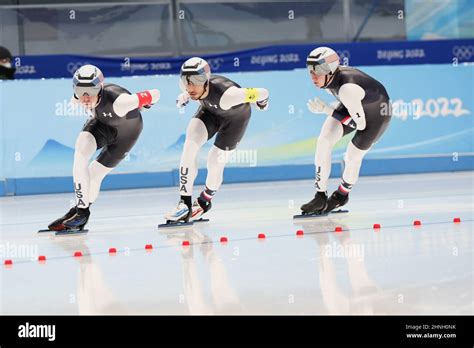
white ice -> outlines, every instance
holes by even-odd
[[[0,314],[473,314],[473,172],[449,173],[362,177],[351,194],[348,214],[318,218],[297,224],[291,217],[299,211],[299,206],[312,198],[314,193],[311,180],[224,185],[214,199],[209,223],[202,223],[190,229],[158,230],[156,225],[163,222],[163,215],[178,202],[177,188],[130,190],[102,192],[93,207],[87,236],[55,236],[50,233],[40,235],[35,232],[68,210],[71,194],[6,197],[0,199]],[[108,254],[110,246],[119,249],[115,257]],[[3,266],[4,259],[13,259],[13,266]],[[45,264],[37,261],[39,254],[47,257]],[[265,241],[256,240],[259,233],[266,233]],[[225,235],[230,241],[223,245],[218,240]],[[182,247],[182,240],[190,240],[191,247]],[[153,244],[151,253],[144,250],[145,244]],[[74,251],[82,251],[83,257],[73,258]],[[412,226],[415,219],[422,221],[422,227]],[[296,237],[295,232],[304,229],[304,237]],[[336,189],[338,182],[332,179],[329,187]],[[454,224],[453,217],[461,217],[462,223]],[[381,224],[381,230],[373,230],[373,223]],[[335,226],[343,227],[343,232],[334,233]]]

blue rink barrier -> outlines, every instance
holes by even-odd
[[[418,64],[460,64],[474,61],[473,49],[474,45],[474,39],[459,39],[455,40],[396,41],[382,42],[332,43],[322,44],[336,50],[339,54],[343,64],[354,66],[401,65]],[[165,58],[133,58],[118,57],[112,58],[72,55],[37,55],[35,56],[19,56],[16,75],[17,79],[69,78],[80,65],[87,64],[93,64],[99,66],[106,76],[122,77],[127,76],[177,74],[187,57]],[[312,50],[321,43],[309,44],[270,46],[222,54],[202,55],[210,64],[213,72],[218,74],[222,73],[254,71],[288,70],[305,68],[306,57]]]
[[[460,155],[456,157],[448,156],[369,159],[364,160],[361,170],[360,175],[367,176],[401,174],[414,174],[436,172],[474,171],[474,155]],[[248,168],[225,168],[224,184],[267,181],[301,180],[314,178],[314,165],[304,164],[300,165],[286,165]],[[0,196],[24,195],[54,193],[73,193],[73,182],[72,177],[50,177],[48,178],[28,178],[6,179],[0,182]],[[152,188],[178,186],[178,169],[167,172],[119,174],[111,174],[104,179],[101,190]],[[207,169],[200,169],[194,185],[204,185]],[[341,177],[341,165],[337,163],[332,163],[331,178]]]

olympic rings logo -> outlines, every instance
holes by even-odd
[[[224,59],[222,58],[210,58],[212,59],[208,59],[207,61],[210,66],[212,70],[218,70],[220,67],[223,62],[224,64]]]
[[[454,56],[460,60],[470,60],[474,55],[474,48],[473,44],[468,46],[455,46],[452,48],[452,52]]]
[[[74,72],[82,66],[91,63],[85,62],[69,62],[67,65],[67,69],[73,76]]]

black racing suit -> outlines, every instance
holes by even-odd
[[[87,121],[82,130],[91,133],[94,137],[97,144],[97,149],[102,149],[96,161],[109,168],[113,168],[117,166],[122,159],[126,157],[129,152],[136,142],[143,128],[143,123],[141,114],[139,110],[135,109],[127,113],[125,116],[121,117],[114,113],[113,104],[120,94],[132,94],[127,90],[117,85],[113,84],[105,84],[98,104],[93,111],[95,115]]]
[[[349,126],[343,125],[344,131],[344,135],[348,134],[355,130],[356,132],[351,142],[358,148],[362,150],[367,150],[383,135],[391,120],[391,111],[388,93],[382,84],[372,77],[357,69],[350,67],[340,67],[331,82],[326,88],[339,100],[338,95],[339,89],[345,84],[349,83],[358,85],[365,91],[365,95],[362,101],[362,106],[365,114],[366,122],[366,128],[363,130],[357,130]],[[349,115],[347,108],[341,103],[336,109],[332,116],[340,120]]]
[[[235,106],[227,110],[223,110],[220,106],[220,100],[225,91],[231,87],[241,88],[238,84],[225,77],[216,75],[211,75],[208,86],[209,90],[207,97],[199,100],[201,104],[194,117],[199,118],[205,124],[208,134],[208,141],[217,133],[216,139],[214,145],[223,150],[233,150],[241,140],[244,134],[251,116],[251,108],[249,103],[243,103]]]

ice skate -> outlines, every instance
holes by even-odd
[[[309,202],[301,206],[302,213],[299,215],[294,215],[293,217],[294,219],[305,218],[311,218],[322,217],[326,216],[331,213],[331,214],[340,213],[347,213],[347,210],[338,210],[334,211],[333,209],[338,208],[335,205],[332,209],[328,210],[328,205],[331,198],[328,199],[325,192],[317,192],[314,199]],[[339,205],[340,207],[346,203]]]
[[[191,226],[194,224],[190,219],[192,214],[192,210],[187,206],[183,200],[180,200],[176,208],[175,208],[167,214],[165,216],[166,223],[158,225],[158,228],[172,227]]]
[[[347,204],[349,200],[349,195],[344,195],[339,192],[336,189],[330,197],[327,202],[327,206],[325,210],[326,213],[333,212],[333,213],[340,212],[344,212],[341,210],[334,211],[334,209],[341,207]]]
[[[202,200],[198,198],[196,198],[193,203],[192,208],[192,214],[191,218],[193,222],[205,222],[210,220],[208,219],[203,219],[202,216],[210,210],[212,206],[212,204],[209,200],[209,202],[205,202]]]
[[[327,200],[328,198],[326,193],[324,192],[317,192],[314,198],[309,202],[301,206],[302,215],[310,214],[314,215],[315,214],[319,214],[323,213],[326,208],[327,204]]]
[[[63,230],[65,229],[64,222],[66,220],[71,218],[76,212],[76,207],[72,207],[65,215],[57,219],[48,225],[48,230],[45,231],[58,231]]]
[[[90,214],[89,209],[79,209],[79,213],[77,207],[73,207],[62,217],[54,221],[48,225],[48,229],[39,230],[38,233],[49,232],[55,232],[56,235],[81,234],[87,233],[89,231],[84,228],[88,221]]]

